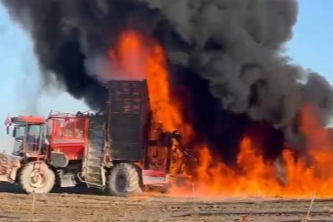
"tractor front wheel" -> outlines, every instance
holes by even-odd
[[[111,195],[118,196],[128,196],[140,192],[140,179],[138,170],[133,164],[125,163],[121,163],[114,167],[111,171],[108,178],[108,190]]]
[[[31,194],[29,193],[43,194],[48,193],[51,191],[55,184],[55,173],[43,162],[29,162],[24,166],[20,172],[19,178],[19,182],[22,188],[26,193]]]

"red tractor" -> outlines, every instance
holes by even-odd
[[[51,112],[46,120],[40,117],[26,116],[12,117],[7,123],[7,133],[10,126],[14,126],[12,133],[15,140],[15,147],[12,155],[0,154],[0,181],[19,184],[26,193],[48,193],[55,187],[71,187],[83,185],[93,188],[106,189],[112,195],[120,196],[133,194],[147,187],[154,187],[166,192],[172,177],[181,174],[183,163],[189,157],[193,157],[182,148],[180,136],[177,132],[166,132],[156,129],[152,130],[152,123],[146,81],[111,81],[108,85],[109,96],[105,113],[99,114],[80,113],[72,114],[64,114]],[[177,161],[171,161],[173,154],[182,153]]]

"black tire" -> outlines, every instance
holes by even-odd
[[[128,196],[136,194],[140,192],[141,192],[140,183],[140,178],[139,173],[137,167],[132,164],[126,163],[123,163],[116,165],[111,171],[108,177],[107,186],[109,194],[113,195],[114,196]]]
[[[31,194],[29,193],[43,194],[48,193],[52,190],[54,186],[56,181],[56,177],[54,171],[53,171],[44,163],[40,163],[40,167],[38,167],[39,163],[38,163],[35,168],[35,162],[29,162],[24,166],[20,172],[19,179],[19,183],[22,188],[26,193]],[[36,175],[33,181],[32,180],[32,175]]]

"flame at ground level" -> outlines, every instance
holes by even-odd
[[[192,183],[193,189],[175,189],[174,195],[193,195],[194,190],[195,195],[208,198],[223,197],[272,197],[295,198],[307,198],[311,197],[315,194],[317,198],[333,198],[333,140],[332,133],[320,126],[314,115],[313,110],[311,106],[305,106],[302,111],[302,121],[301,129],[304,134],[308,146],[305,152],[302,156],[297,156],[292,150],[285,148],[282,152],[281,157],[274,162],[269,162],[264,160],[262,155],[249,137],[244,137],[241,142],[236,166],[232,169],[219,161],[221,158],[212,156],[207,146],[202,146],[198,149],[200,154],[200,163],[196,171],[196,180]]]
[[[222,163],[221,158],[212,155],[208,146],[204,144],[191,148],[197,151],[199,160],[194,171],[193,187],[176,187],[171,190],[171,195],[196,195],[209,198],[218,196],[237,197],[241,196],[270,197],[311,197],[315,192],[317,197],[333,197],[333,157],[331,153],[333,141],[328,133],[318,125],[309,107],[304,107],[302,129],[307,139],[308,147],[306,155],[297,159],[291,150],[285,149],[278,160],[274,162],[265,161],[249,136],[242,138],[236,165],[232,168]],[[186,141],[190,141],[196,136],[190,124],[184,121],[181,104],[176,98],[172,98],[168,72],[163,48],[155,41],[132,30],[126,30],[120,37],[116,48],[110,51],[109,55],[111,64],[122,72],[124,76],[132,78],[145,76],[148,83],[148,88],[154,123],[161,123],[163,130],[170,131],[178,129]]]
[[[258,155],[252,146],[250,138],[244,138],[241,145],[241,150],[238,156],[237,166],[237,170],[229,168],[224,164],[220,162],[217,163],[211,155],[207,147],[203,147],[200,151],[200,164],[196,170],[197,174],[196,180],[191,184],[193,187],[183,187],[175,188],[171,195],[191,196],[193,195],[206,198],[235,197],[273,197],[296,198],[309,198],[315,193],[317,198],[324,198],[333,197],[333,177],[331,169],[327,169],[332,165],[333,155],[328,155],[319,151],[316,155],[312,156],[316,161],[315,165],[311,167],[307,165],[307,161],[303,159],[296,160],[292,151],[288,150],[284,151],[281,158],[283,165],[277,166],[277,163],[265,163],[261,155]]]

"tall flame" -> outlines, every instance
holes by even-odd
[[[119,39],[116,49],[110,50],[109,54],[110,62],[117,70],[122,72],[124,78],[137,79],[144,77],[147,81],[149,95],[150,105],[152,112],[153,121],[152,126],[161,126],[164,132],[165,131],[171,132],[175,130],[178,130],[189,138],[193,133],[190,125],[185,123],[182,117],[180,107],[177,100],[172,99],[171,96],[169,82],[169,78],[164,50],[159,44],[152,39],[133,30],[127,30],[122,33]],[[171,167],[171,172],[177,171],[178,163],[173,161]],[[182,153],[176,152],[172,154],[181,158]],[[161,149],[157,149],[155,152],[161,151]]]
[[[292,151],[285,149],[279,162],[268,162],[263,159],[263,155],[256,148],[250,137],[246,136],[241,141],[236,167],[231,169],[220,161],[218,157],[212,156],[207,145],[198,143],[194,150],[199,150],[199,163],[195,171],[196,176],[195,185],[197,194],[205,197],[228,196],[300,197],[310,197],[315,191],[318,197],[333,197],[333,152],[333,143],[328,133],[319,126],[310,107],[304,107],[303,113],[302,130],[308,140],[308,152],[306,156],[313,159],[311,165],[304,156],[296,160]],[[186,140],[195,136],[191,125],[184,121],[180,104],[176,99],[172,98],[166,59],[164,50],[157,42],[133,30],[126,30],[121,34],[116,48],[109,52],[110,62],[127,78],[147,78],[150,101],[154,122],[162,124],[163,130],[167,131],[180,130]]]
[[[163,48],[153,40],[148,38],[133,30],[125,30],[119,38],[119,42],[115,50],[110,50],[109,56],[112,64],[120,70],[126,78],[135,77],[139,78],[142,76],[147,79],[150,103],[153,114],[154,121],[161,122],[164,130],[169,131],[177,129],[183,125],[182,116],[176,101],[170,98],[170,91],[168,73],[166,66],[166,61]]]

